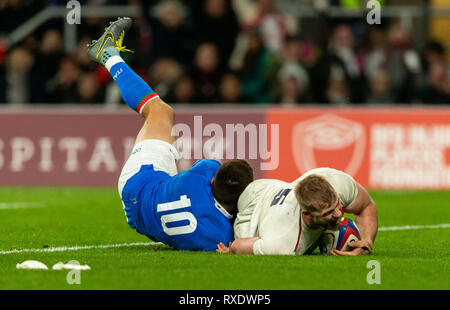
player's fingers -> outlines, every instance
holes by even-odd
[[[369,254],[371,251],[370,247],[369,247],[367,242],[363,241],[353,241],[355,242],[351,242],[347,245],[352,249],[354,250],[357,249],[361,249],[361,251],[362,253],[357,254]]]
[[[350,248],[358,248],[363,246],[362,242],[360,241],[352,241],[354,242],[349,242],[348,245]]]
[[[223,250],[224,246],[224,245],[222,242],[218,244],[217,247],[218,250]]]

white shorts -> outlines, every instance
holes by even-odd
[[[143,165],[153,165],[155,171],[163,171],[172,176],[176,175],[178,173],[176,163],[179,158],[179,154],[175,147],[167,142],[161,140],[152,139],[146,140],[140,142],[135,145],[131,154],[124,166],[120,175],[118,185],[118,190],[121,198],[124,187],[127,181],[139,171]]]

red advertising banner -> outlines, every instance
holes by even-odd
[[[128,109],[114,112],[102,109],[86,110],[45,110],[0,111],[0,185],[69,186],[115,186],[122,168],[132,149],[137,134],[144,122],[143,118]],[[195,161],[204,158],[212,158],[220,161],[236,158],[247,158],[255,169],[255,177],[259,178],[263,177],[260,167],[261,158],[268,158],[271,154],[267,152],[266,138],[268,131],[264,111],[214,111],[202,109],[177,110],[174,134],[178,137],[175,144],[180,151],[181,157],[178,166],[180,171],[190,168]]]
[[[353,108],[351,109],[299,109],[295,110],[269,109],[267,118],[268,124],[280,124],[280,164],[278,168],[267,172],[266,177],[293,180],[308,170],[318,167],[332,167],[349,173],[361,184],[367,187],[377,189],[450,189],[450,109],[401,109],[395,108],[383,109]]]
[[[291,181],[310,169],[327,166],[348,172],[361,184],[369,188],[380,189],[450,189],[450,109],[360,108],[242,109],[188,108],[176,110],[176,124],[172,133],[177,137],[175,144],[180,153],[179,171],[190,168],[197,159],[212,158],[221,161],[236,158],[244,158],[250,161],[255,171],[255,178],[273,178]],[[22,110],[2,109],[0,113],[0,186],[28,185],[37,186],[115,186],[123,165],[131,151],[135,138],[144,120],[133,112],[126,109],[115,111],[103,109],[50,110],[46,109]]]

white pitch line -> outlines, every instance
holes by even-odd
[[[105,249],[110,248],[131,247],[138,246],[159,245],[163,244],[159,242],[142,242],[140,243],[128,243],[122,244],[100,245],[77,246],[67,247],[59,247],[39,249],[26,249],[18,250],[0,251],[0,255],[14,254],[25,253],[48,252],[49,253],[56,252],[75,251],[91,249]]]
[[[0,202],[0,210],[12,210],[17,209],[36,208],[43,207],[44,205],[43,203],[35,202]]]
[[[14,254],[27,253],[35,253],[44,252],[51,253],[56,252],[75,251],[93,249],[104,249],[111,248],[130,247],[139,246],[160,245],[164,244],[160,242],[141,242],[139,243],[127,243],[121,244],[99,245],[78,246],[66,247],[59,247],[40,249],[26,249],[18,250],[0,251],[0,255]],[[450,224],[438,224],[436,225],[412,225],[400,226],[380,227],[377,231],[391,231],[408,230],[431,229],[435,229],[450,228]]]
[[[446,228],[450,228],[450,224],[438,224],[436,225],[411,225],[401,226],[381,227],[377,230],[380,231],[390,231],[409,230],[428,229],[435,229]]]

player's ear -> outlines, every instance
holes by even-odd
[[[215,179],[215,178],[214,176],[211,180],[210,184],[213,185],[213,183]]]

